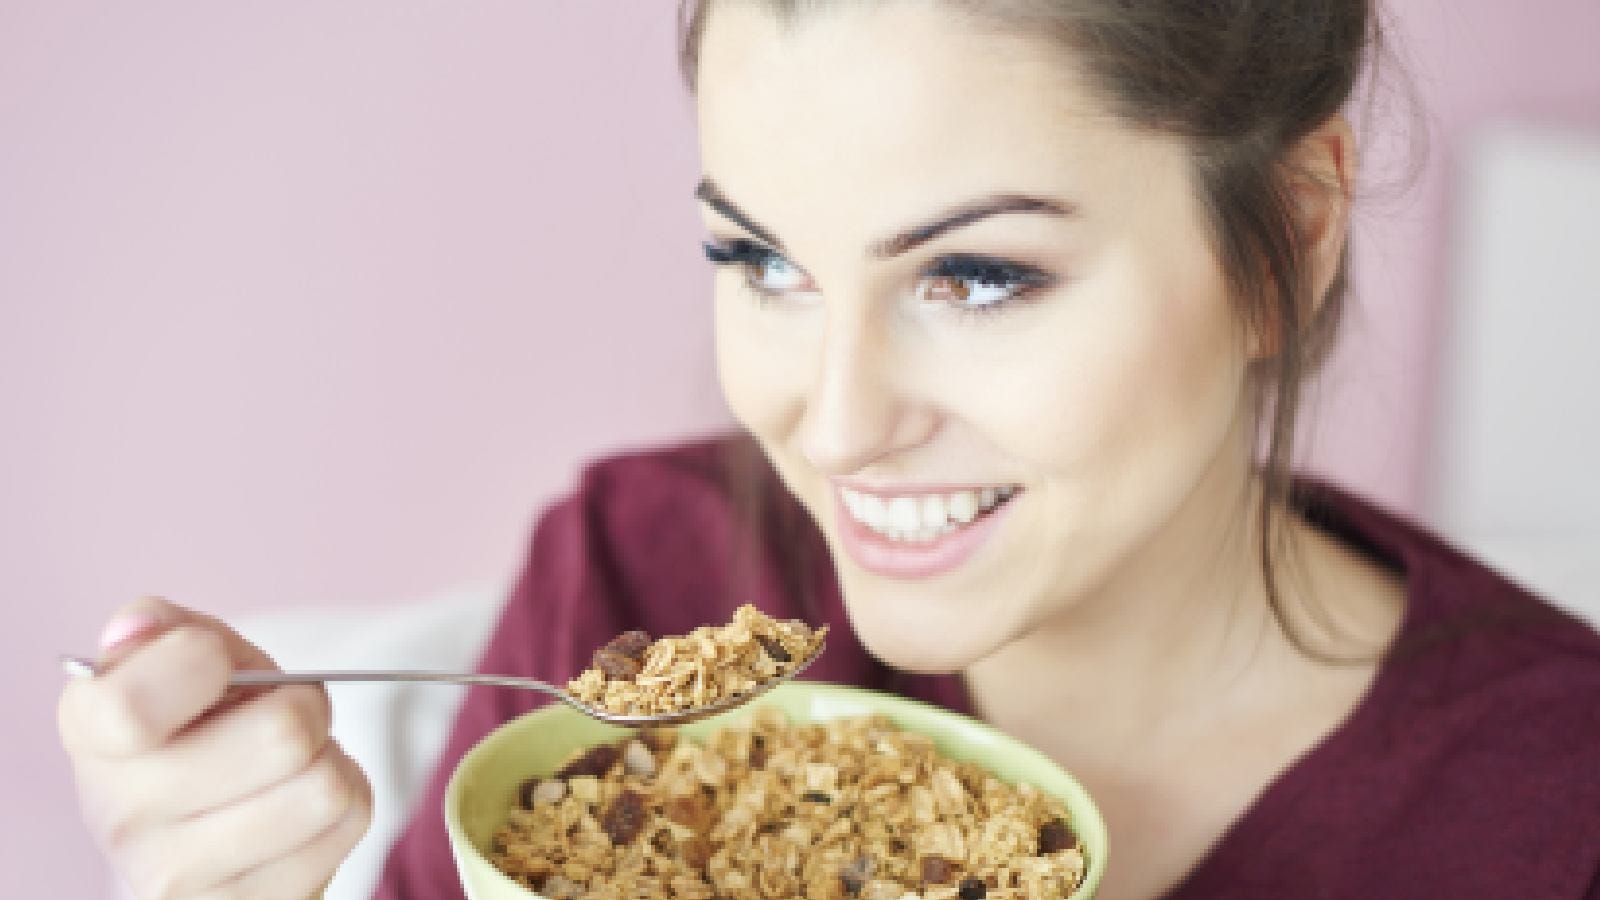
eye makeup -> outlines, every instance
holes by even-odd
[[[779,254],[769,248],[748,239],[734,239],[722,243],[706,242],[702,245],[707,259],[715,265],[758,265]]]
[[[961,253],[950,253],[935,258],[921,273],[916,295],[919,302],[932,306],[942,306],[962,315],[988,315],[1024,301],[1032,294],[1049,289],[1059,281],[1056,276],[1034,266],[988,255]],[[743,270],[746,286],[763,299],[773,299],[789,292],[791,288],[778,288],[761,282],[773,267],[800,271],[779,253],[755,241],[740,238],[719,242],[707,242],[703,245],[707,259],[715,266],[737,266]]]
[[[705,242],[704,249],[708,260],[716,266],[736,266],[742,271],[745,286],[756,294],[763,302],[775,300],[797,288],[792,287],[782,288],[763,283],[764,276],[770,275],[773,268],[784,268],[790,270],[791,277],[800,276],[799,270],[773,249],[747,239],[734,239],[723,243]]]
[[[1024,302],[1037,292],[1049,289],[1058,282],[1056,277],[1036,267],[995,257],[970,254],[950,254],[937,258],[924,275],[924,281],[918,286],[918,300],[931,305],[942,305],[962,315],[988,315]],[[942,296],[934,296],[933,291],[943,288]]]

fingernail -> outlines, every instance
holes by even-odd
[[[133,639],[147,634],[157,629],[161,623],[156,617],[146,613],[129,613],[115,617],[106,625],[99,638],[99,647],[102,652],[108,652]]]

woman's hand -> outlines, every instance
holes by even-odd
[[[235,669],[276,669],[272,660],[219,621],[159,600],[144,600],[120,611],[109,623],[102,641],[102,675],[74,679],[63,689],[58,708],[59,733],[72,762],[85,819],[116,867],[140,900],[179,898],[294,898],[315,896],[365,831],[370,821],[371,789],[363,773],[329,736],[330,707],[321,686],[290,686],[244,691],[227,685]]]

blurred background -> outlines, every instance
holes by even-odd
[[[158,593],[250,624],[288,659],[340,663],[380,644],[431,635],[415,659],[469,660],[537,512],[590,456],[725,427],[711,361],[707,285],[691,191],[697,171],[690,103],[677,81],[670,0],[542,0],[275,2],[0,0],[0,558],[11,624],[0,631],[0,694],[7,717],[0,855],[12,896],[106,897],[109,880],[82,828],[54,728],[58,652],[90,652],[105,614],[138,594]],[[1600,402],[1600,227],[1600,5],[1591,0],[1396,0],[1389,4],[1393,41],[1416,108],[1392,78],[1369,108],[1372,171],[1355,224],[1357,307],[1314,405],[1307,465],[1436,526],[1567,605],[1600,613]],[[412,724],[409,770],[424,771],[449,698]],[[322,623],[319,646],[294,643],[306,623]]]

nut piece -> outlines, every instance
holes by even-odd
[[[657,769],[657,763],[655,757],[641,741],[636,740],[628,742],[624,749],[622,756],[624,768],[628,775],[642,779],[647,779],[654,775]]]
[[[637,792],[625,789],[604,811],[600,818],[601,826],[615,846],[619,846],[631,843],[643,829],[648,819],[648,814],[643,797]]]
[[[564,799],[568,791],[566,782],[555,779],[541,781],[531,794],[534,805],[549,805],[557,803]]]

